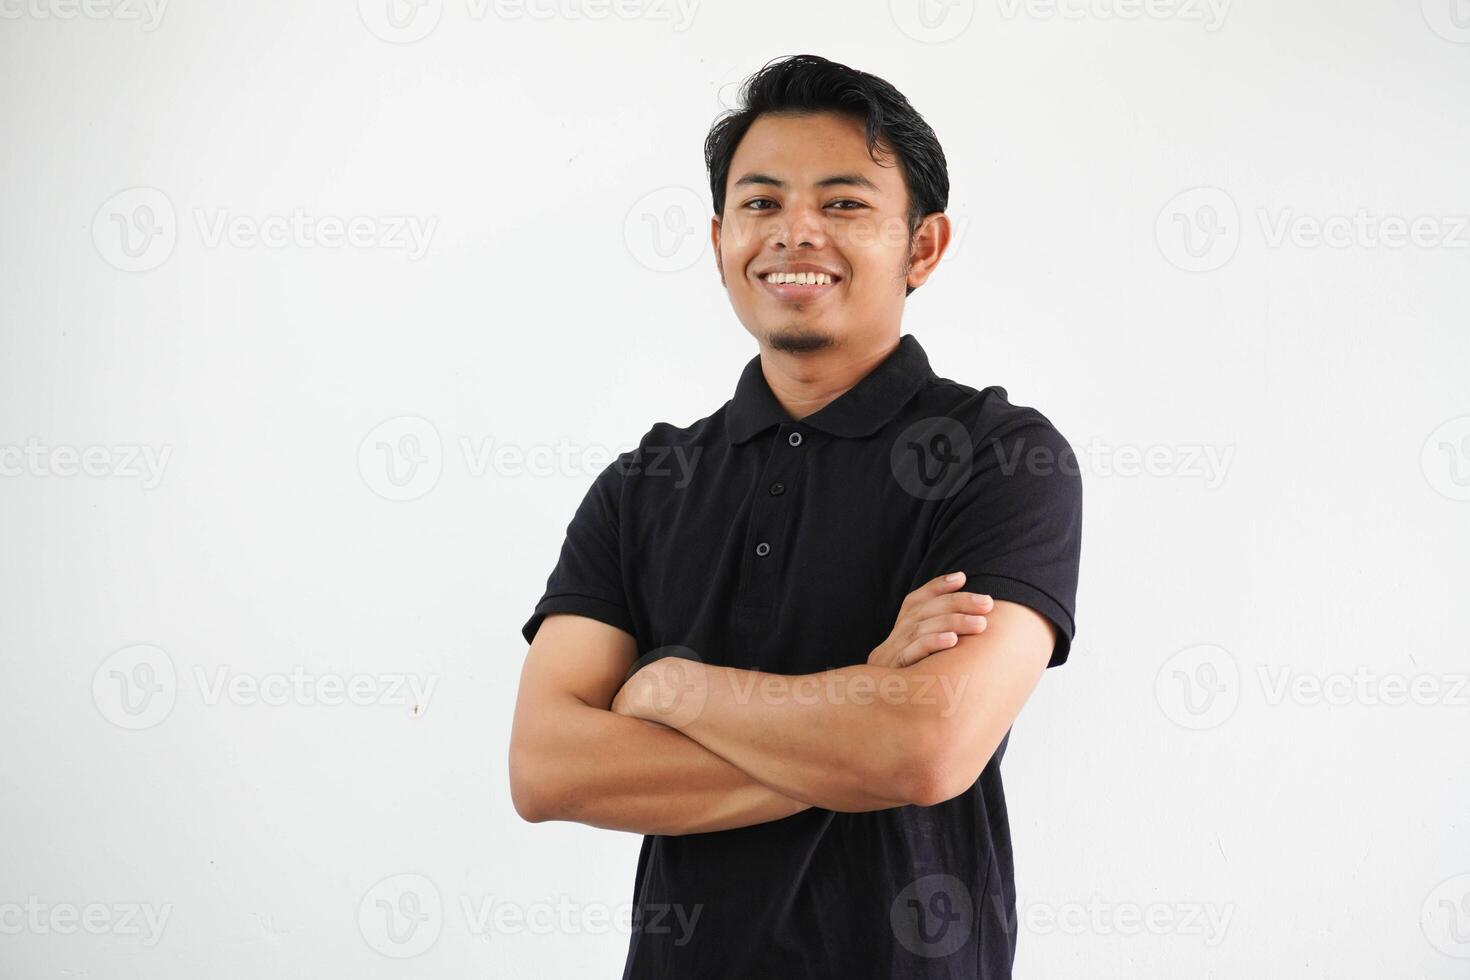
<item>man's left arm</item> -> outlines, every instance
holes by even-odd
[[[681,661],[646,665],[648,683],[628,693],[688,693],[683,710],[663,715],[647,696],[622,698],[643,717],[675,727],[775,791],[829,810],[860,811],[906,804],[930,805],[960,794],[978,778],[1046,669],[1066,662],[1075,628],[1073,612],[1080,560],[1082,484],[1075,454],[1062,434],[1042,414],[1021,406],[1005,422],[973,441],[970,474],[942,504],[913,584],[953,571],[965,571],[964,590],[992,596],[995,601],[984,632],[961,636],[956,645],[901,669],[862,664],[794,677]]]
[[[644,666],[618,708],[631,715],[674,727],[777,792],[827,809],[856,812],[910,804],[929,806],[957,796],[977,780],[1039,681],[1055,646],[1055,627],[1035,610],[1015,602],[997,600],[983,633],[960,636],[958,644],[901,669],[859,664],[806,675],[779,675],[669,658]]]

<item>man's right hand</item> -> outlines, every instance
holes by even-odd
[[[933,653],[955,646],[961,634],[976,634],[984,631],[987,623],[985,615],[993,610],[993,599],[987,595],[955,591],[964,583],[964,573],[960,571],[958,580],[949,582],[944,575],[934,579],[907,595],[902,605],[893,630],[887,639],[867,657],[867,664],[897,668],[909,666]]]

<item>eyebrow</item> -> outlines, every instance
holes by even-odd
[[[876,193],[881,193],[880,189],[871,180],[857,173],[830,175],[817,181],[814,186],[821,188],[836,186],[856,186],[865,188]],[[736,188],[749,185],[768,185],[783,189],[788,185],[783,180],[768,174],[756,172],[743,175],[733,184]]]

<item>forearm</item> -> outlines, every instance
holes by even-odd
[[[677,730],[573,701],[552,712],[531,736],[510,746],[517,768],[528,774],[529,794],[536,802],[528,808],[541,820],[566,820],[603,828],[644,834],[677,835],[732,829],[777,820],[809,808],[809,804],[777,792]]]
[[[932,774],[924,769],[935,736],[934,716],[955,694],[921,672],[860,664],[807,675],[781,675],[687,662],[672,664],[665,661],[645,669],[686,671],[682,685],[699,693],[698,711],[686,699],[681,710],[661,715],[640,698],[635,714],[672,724],[682,733],[784,795],[828,809],[856,812],[915,803],[919,787],[929,784]],[[660,677],[653,677],[650,690],[668,687]]]

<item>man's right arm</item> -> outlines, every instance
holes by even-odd
[[[677,835],[733,829],[779,819],[807,809],[809,805],[778,793],[675,729],[618,714],[608,709],[636,659],[635,639],[625,631],[589,617],[551,613],[540,623],[523,666],[510,740],[509,767],[512,797],[517,812],[528,821],[562,820],[642,834]]]

